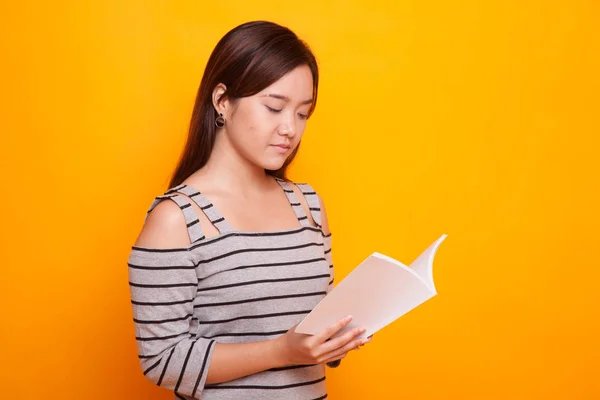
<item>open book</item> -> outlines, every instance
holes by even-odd
[[[440,244],[448,236],[444,233],[408,266],[390,257],[377,253],[371,254],[328,294],[304,319],[296,328],[296,333],[316,334],[348,315],[352,315],[352,321],[334,336],[338,336],[355,327],[363,327],[367,330],[359,337],[368,337],[437,294],[432,273],[434,256]]]

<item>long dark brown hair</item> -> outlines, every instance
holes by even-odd
[[[225,97],[232,101],[244,97],[251,96],[263,90],[300,65],[306,65],[311,69],[313,80],[313,99],[308,115],[312,114],[316,106],[318,86],[318,67],[315,57],[307,44],[288,28],[268,21],[254,21],[237,26],[230,31],[217,43],[207,63],[197,94],[193,110],[186,144],[180,159],[170,181],[170,188],[179,185],[194,172],[206,164],[214,147],[216,132],[215,120],[218,115],[213,105],[211,93],[220,82],[226,86]],[[284,179],[286,170],[297,154],[298,145],[279,170],[265,170],[270,175]]]

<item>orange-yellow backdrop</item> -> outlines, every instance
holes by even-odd
[[[334,259],[339,280],[371,251],[379,251],[409,262],[443,232],[449,235],[438,252],[434,272],[439,295],[377,334],[373,343],[350,355],[340,369],[328,372],[331,399],[600,399],[600,337],[598,236],[600,99],[600,3],[593,1],[314,1],[292,2],[92,1],[12,2],[3,5],[1,21],[2,137],[2,238],[0,397],[9,399],[170,399],[172,394],[145,381],[138,365],[129,299],[126,259],[152,198],[163,191],[183,144],[194,96],[209,53],[225,31],[247,20],[268,19],[289,26],[310,43],[319,58],[322,76],[319,103],[290,176],[313,184],[325,199],[334,236]]]

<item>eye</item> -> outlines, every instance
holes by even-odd
[[[281,109],[275,109],[265,105],[265,106],[269,111],[273,113],[277,113],[281,112]]]
[[[298,115],[301,119],[306,120],[308,119],[308,115],[302,114],[299,113]]]

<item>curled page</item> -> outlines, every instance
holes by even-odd
[[[433,279],[433,260],[438,247],[447,236],[443,234],[408,266],[390,257],[374,252],[360,264],[323,299],[303,320],[296,328],[295,332],[314,335],[348,315],[353,315],[352,322],[334,336],[338,336],[355,327],[363,327],[367,330],[360,337],[366,337],[376,332],[437,294]]]

